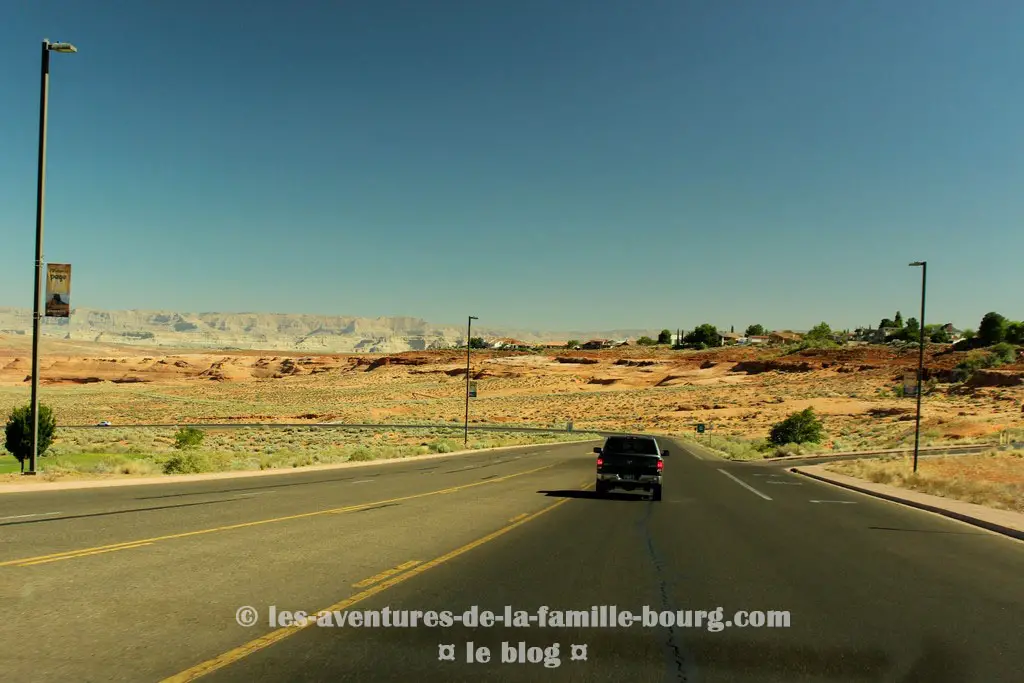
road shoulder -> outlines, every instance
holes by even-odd
[[[871,482],[830,471],[820,464],[811,466],[791,467],[790,471],[813,479],[886,500],[941,515],[1024,541],[1024,514],[1009,511],[999,510],[976,504],[941,497],[883,484]]]
[[[64,481],[0,484],[0,494],[60,490],[155,484],[167,484],[266,476],[279,476],[348,468],[386,465],[498,452],[531,449],[539,449],[584,443],[596,443],[596,439],[579,440],[515,445],[481,449],[473,449],[441,453],[353,462],[347,462],[289,468],[275,468],[263,470],[247,470],[194,474],[115,478],[107,479],[77,479]]]

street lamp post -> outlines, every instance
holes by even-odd
[[[467,356],[466,377],[465,400],[464,444],[468,446],[468,423],[469,403],[470,393],[469,389],[470,385],[470,363],[471,341],[471,327],[472,321],[479,318],[475,316],[469,316],[467,323]]]
[[[41,316],[41,290],[43,271],[43,240],[47,117],[50,52],[73,53],[78,51],[72,44],[59,42],[53,43],[45,38],[41,43],[40,109],[37,178],[37,193],[34,278],[31,396],[32,446],[28,471],[23,474],[35,476],[38,453],[38,428],[39,424],[38,395],[39,371],[39,345]]]
[[[913,472],[917,472],[919,451],[921,411],[925,333],[925,306],[927,261],[919,261],[908,264],[912,267],[922,267],[921,296],[921,306],[919,328],[919,358],[917,378],[917,402],[915,432],[915,441],[913,465]]]

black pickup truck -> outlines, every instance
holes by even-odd
[[[598,494],[604,494],[615,488],[630,491],[639,490],[649,492],[652,501],[660,501],[662,497],[662,486],[663,458],[669,454],[667,450],[661,451],[655,437],[645,436],[612,436],[607,439],[603,448],[597,446],[594,450],[598,455],[596,465],[597,469],[596,490]]]

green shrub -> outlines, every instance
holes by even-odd
[[[430,443],[429,446],[432,452],[439,453],[448,453],[455,450],[455,448],[447,438]]]
[[[189,451],[172,455],[164,464],[164,474],[189,474],[206,472],[210,470],[211,466],[209,459],[204,454],[193,451]]]
[[[822,440],[823,434],[823,426],[811,406],[806,409],[792,414],[784,420],[773,426],[768,439],[773,443],[779,445],[809,443],[816,443]]]
[[[1017,349],[1015,345],[1006,342],[995,345],[991,350],[991,354],[993,358],[994,366],[1009,364],[1015,364],[1017,356]]]
[[[355,449],[349,456],[349,461],[370,461],[376,459],[374,454],[370,449],[361,446]]]
[[[174,447],[180,450],[183,449],[196,448],[202,444],[205,434],[202,430],[194,427],[182,427],[175,433],[175,442]]]

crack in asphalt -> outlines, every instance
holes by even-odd
[[[665,677],[666,682],[681,683],[692,683],[688,670],[693,667],[684,652],[678,633],[678,628],[674,625],[667,628],[667,637],[665,642],[667,663]],[[665,563],[655,546],[654,539],[650,531],[649,523],[654,510],[654,503],[650,503],[642,524],[647,546],[648,553],[653,563],[657,578],[658,589],[662,610],[674,612],[670,604],[668,582],[665,577]]]

